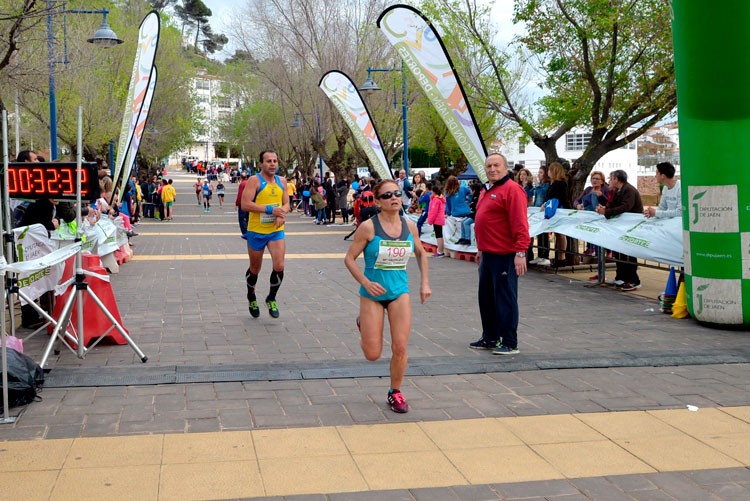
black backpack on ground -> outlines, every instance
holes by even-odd
[[[16,350],[8,348],[7,351],[9,407],[15,407],[28,404],[37,399],[38,390],[39,390],[44,381],[44,373],[40,366],[29,357],[16,351]],[[0,401],[0,413],[2,413],[2,404]]]

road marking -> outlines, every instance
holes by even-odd
[[[147,233],[139,233],[139,236],[216,236],[240,236],[239,231],[235,232],[207,232],[203,233],[199,232],[169,232]],[[327,235],[345,235],[350,232],[345,231],[323,231],[317,232],[313,231],[307,232],[295,232],[285,232],[285,236],[304,236]]]
[[[142,221],[138,224],[141,226],[155,226],[168,227],[174,225],[189,225],[193,226],[198,225],[238,225],[238,221],[228,222],[212,222],[208,221],[204,222],[183,222],[171,221],[167,222],[157,221],[150,222],[146,221]],[[309,221],[287,221],[284,225],[290,225],[311,224]],[[191,218],[204,217],[199,215],[181,215],[180,218]]]
[[[245,254],[232,254],[186,255],[136,255],[130,260],[135,261],[193,261],[198,260],[202,261],[225,260],[247,260],[249,255]],[[285,259],[344,259],[345,253],[321,253],[319,254],[286,254]],[[270,259],[270,255],[265,254],[263,259]]]

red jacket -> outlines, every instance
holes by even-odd
[[[445,226],[445,211],[446,201],[444,196],[437,196],[433,195],[430,199],[430,203],[427,220],[428,224],[432,225]]]
[[[495,183],[488,190],[483,189],[478,201],[475,222],[475,233],[478,251],[495,254],[509,254],[517,252],[526,252],[530,242],[527,209],[527,197],[522,187],[506,177]]]

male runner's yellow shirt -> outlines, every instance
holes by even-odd
[[[258,173],[260,184],[259,190],[256,194],[255,203],[261,205],[270,205],[274,207],[281,207],[283,203],[283,188],[279,176],[274,176],[274,184],[269,183]],[[250,212],[248,222],[247,230],[254,233],[267,234],[284,230],[284,225],[278,228],[275,225],[275,216],[263,213]]]

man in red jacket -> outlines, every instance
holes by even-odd
[[[519,353],[517,339],[517,329],[519,320],[518,299],[518,277],[526,273],[526,250],[530,243],[529,229],[527,215],[527,196],[522,187],[508,176],[507,158],[497,152],[488,156],[485,163],[485,170],[489,181],[478,200],[475,222],[475,234],[480,261],[478,293],[479,307],[482,325],[482,338],[469,344],[471,348],[492,350],[495,355],[510,355]]]

